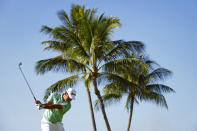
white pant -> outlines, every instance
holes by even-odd
[[[65,131],[62,123],[57,123],[55,124],[48,121],[44,118],[41,120],[41,127],[42,131]]]

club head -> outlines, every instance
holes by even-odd
[[[19,68],[22,64],[22,62],[21,62],[18,64]]]

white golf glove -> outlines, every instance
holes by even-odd
[[[44,109],[44,105],[42,104],[36,104],[36,106],[39,110]]]

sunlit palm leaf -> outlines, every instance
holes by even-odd
[[[103,24],[98,24],[101,26],[97,29],[99,29],[98,32],[98,34],[100,34],[99,38],[101,38],[101,40],[105,40],[109,38],[108,37],[113,33],[114,28],[120,27],[120,19],[115,17],[106,17],[108,18],[103,18],[103,20],[100,20],[100,23],[102,22]]]

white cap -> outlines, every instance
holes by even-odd
[[[70,99],[75,100],[76,93],[75,89],[71,88],[68,88],[66,92],[67,92]]]

